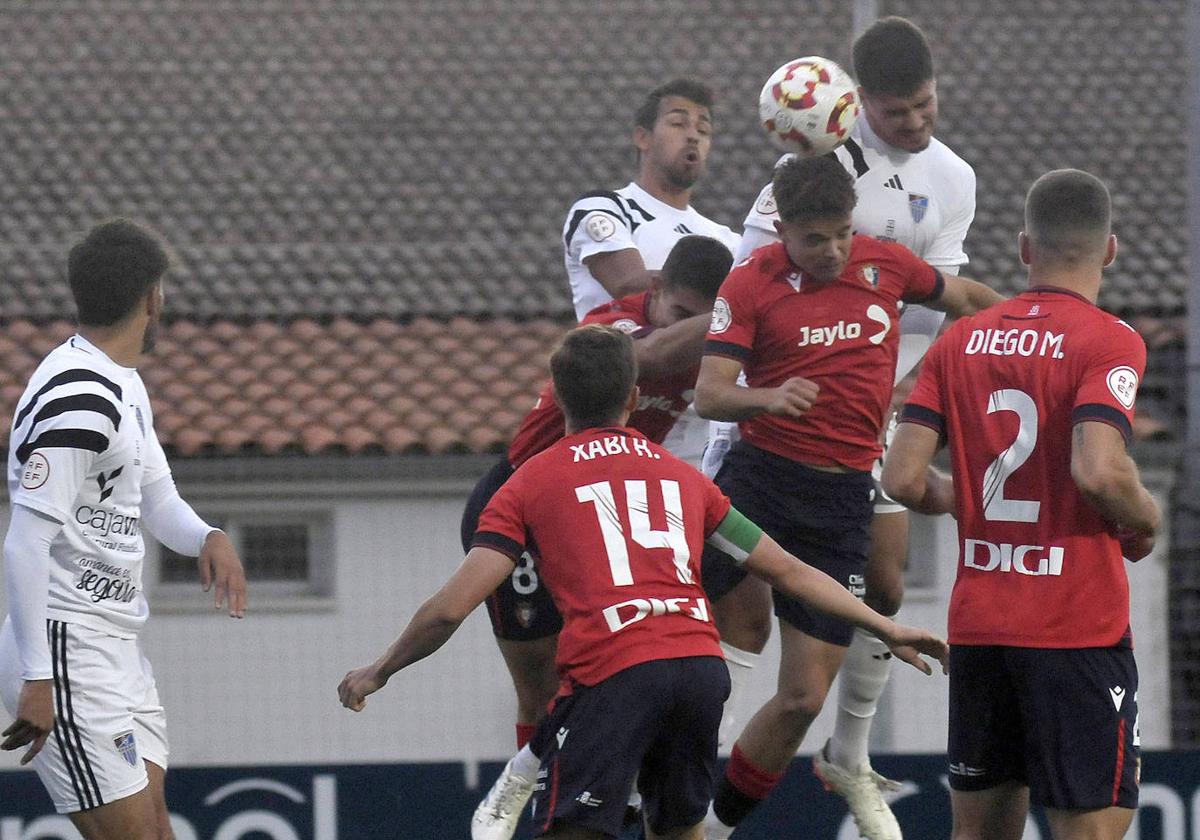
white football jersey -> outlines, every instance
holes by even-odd
[[[741,237],[729,228],[705,217],[690,206],[682,211],[660,201],[633,182],[618,191],[599,191],[586,194],[572,205],[564,224],[565,265],[570,283],[576,316],[579,321],[592,309],[613,299],[583,262],[592,255],[634,248],[639,250],[646,268],[653,270],[661,268],[674,244],[685,235],[698,234],[715,238],[728,246],[732,254],[736,250]]]
[[[171,474],[155,432],[148,394],[136,369],[119,366],[92,343],[77,334],[51,352],[39,365],[19,401],[10,436],[8,468],[9,499],[64,524],[52,545],[47,618],[81,625],[120,637],[134,638],[149,615],[142,582],[144,547],[140,521],[141,488]]]
[[[911,153],[888,145],[877,136],[865,116],[857,121],[847,142],[835,151],[837,158],[856,179],[857,204],[852,216],[855,232],[883,240],[898,241],[934,267],[956,273],[968,260],[963,243],[975,213],[975,173],[970,165],[934,137],[922,152]],[[945,314],[910,304],[901,318],[901,350],[896,376],[897,382],[915,365],[937,334]],[[778,238],[773,224],[778,218],[771,184],[764,186],[743,225]],[[749,254],[737,254],[739,260]]]

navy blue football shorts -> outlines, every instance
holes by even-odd
[[[1138,673],[1132,650],[1126,645],[1107,648],[1056,649],[955,645],[950,650],[949,782],[953,791],[981,791],[1012,780],[1029,786],[1031,802],[1054,809],[1092,809],[1113,806],[1137,808],[1140,764],[1137,700]]]
[[[569,696],[557,698],[549,714],[540,722],[537,739],[545,748],[533,796],[532,823],[537,837],[562,824],[595,831],[615,839],[620,834],[630,792],[635,780],[643,801],[643,812],[653,832],[660,834],[702,822],[713,792],[717,763],[717,736],[723,706],[730,689],[728,670],[722,658],[705,656],[657,660],[632,666],[592,686],[576,686]]]
[[[538,575],[533,554],[526,550],[510,577],[485,601],[495,637],[516,641],[531,641],[559,634],[562,627],[562,620],[549,592]],[[460,528],[464,552],[469,551],[477,529],[480,516],[495,493],[515,471],[505,458],[498,462],[478,481],[469,498],[463,513]]]
[[[753,446],[742,440],[733,445],[714,481],[737,509],[760,527],[790,553],[833,577],[861,599],[865,593],[864,576],[870,544],[870,525],[873,514],[874,482],[869,472],[833,473],[818,470]],[[778,592],[773,593],[776,616],[813,638],[841,646],[849,646],[855,626],[815,610]],[[730,557],[707,545],[702,560],[702,580],[708,597],[715,603],[748,574],[736,566]]]

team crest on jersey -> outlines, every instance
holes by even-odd
[[[610,326],[627,334],[631,334],[635,332],[640,328],[637,322],[631,319],[619,319]]]
[[[1138,384],[1138,377],[1135,371],[1127,366],[1121,366],[1111,370],[1107,376],[1106,382],[1111,393],[1126,409],[1132,409],[1135,403]]]
[[[603,213],[595,213],[586,220],[585,227],[585,231],[592,240],[598,242],[604,241],[614,235],[616,231],[616,224],[610,217]]]
[[[34,452],[29,457],[25,464],[22,472],[21,487],[27,490],[35,490],[43,486],[49,478],[50,466],[46,458],[39,452]]]
[[[771,185],[767,185],[760,194],[755,205],[755,212],[764,216],[771,216],[777,214],[777,205],[773,193],[773,189]]]
[[[879,287],[880,271],[878,267],[872,264],[868,264],[861,268],[860,273],[863,280],[869,285],[875,288]]]
[[[914,222],[919,224],[925,216],[929,206],[929,198],[923,195],[908,193],[910,211]]]
[[[532,603],[527,601],[519,601],[516,606],[516,617],[519,624],[526,629],[532,626],[536,616],[536,609]]]
[[[138,758],[136,744],[134,734],[131,730],[116,735],[113,739],[114,745],[124,760],[132,767],[137,767]]]
[[[732,319],[731,310],[726,300],[722,297],[718,297],[715,301],[712,314],[712,319],[710,323],[710,332],[719,334],[725,332],[730,326]]]

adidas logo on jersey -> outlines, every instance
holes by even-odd
[[[891,178],[884,182],[884,187],[903,191],[904,189],[898,174],[894,174]]]

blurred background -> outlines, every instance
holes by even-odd
[[[851,37],[876,14],[905,15],[926,31],[937,63],[941,139],[976,168],[978,205],[963,273],[1011,294],[1025,283],[1015,249],[1026,188],[1048,168],[1088,169],[1110,184],[1121,250],[1100,302],[1139,330],[1150,350],[1132,451],[1175,526],[1149,559],[1132,568],[1143,747],[1180,752],[1200,747],[1200,518],[1188,439],[1189,153],[1189,4],[1183,0],[859,0],[609,0],[353,0],[58,0],[0,4],[0,447],[17,399],[40,357],[74,331],[63,260],[72,239],[103,218],[127,214],[161,230],[179,253],[167,287],[167,321],[153,360],[141,368],[182,494],[237,540],[251,579],[251,615],[242,623],[214,614],[189,561],[152,546],[146,584],[153,615],[143,637],[170,717],[173,767],[388,765],[404,780],[447,764],[467,807],[513,749],[514,696],[484,615],[475,614],[444,651],[400,676],[357,717],[339,708],[334,690],[344,672],[374,657],[461,559],[457,524],[464,499],[535,400],[550,346],[573,321],[560,238],[567,207],[584,191],[622,187],[633,177],[632,112],[651,87],[679,75],[696,76],[716,88],[715,143],[693,205],[737,231],[777,157],[757,124],[758,89],[789,58],[818,53],[848,66]],[[896,671],[874,735],[878,753],[935,755],[945,749],[945,680]],[[956,555],[953,522],[922,521],[915,532],[903,619],[942,630]],[[0,838],[31,838],[35,816],[51,810],[28,773],[0,773]],[[466,837],[462,814],[457,829],[334,829],[314,816],[302,836]],[[744,714],[772,692],[777,658],[770,648]],[[1145,836],[1172,837],[1174,802],[1141,828]],[[393,807],[428,807],[407,781],[396,781]],[[830,724],[818,720],[801,752],[811,753],[827,736]]]

